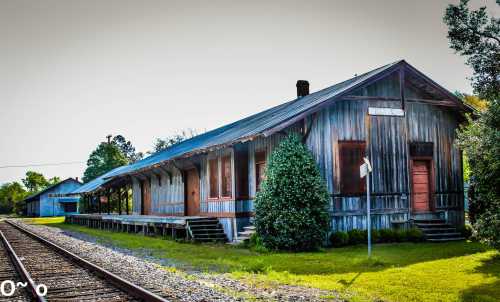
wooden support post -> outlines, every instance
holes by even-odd
[[[119,215],[123,214],[122,213],[121,207],[122,205],[122,201],[121,190],[122,192],[121,188],[118,188],[118,205]]]
[[[110,215],[111,209],[111,194],[109,190],[108,189],[107,196],[107,214]]]
[[[100,197],[102,196],[97,196],[98,198],[98,213],[101,214],[101,198]]]
[[[127,186],[126,189],[126,214],[129,215],[129,190]]]

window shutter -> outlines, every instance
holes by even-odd
[[[218,161],[216,157],[215,159],[213,159],[209,160],[209,185],[210,189],[209,196],[211,198],[217,198],[219,197],[218,188]]]
[[[222,182],[222,197],[232,197],[232,176],[231,161],[231,157],[232,156],[228,155],[221,158],[221,164],[222,174],[221,178]]]
[[[366,190],[364,181],[360,178],[359,171],[359,167],[363,162],[363,157],[365,157],[365,150],[366,146],[365,142],[353,141],[345,141],[339,142],[340,168],[340,190],[343,195],[355,195],[364,193]]]

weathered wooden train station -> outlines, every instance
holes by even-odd
[[[366,189],[359,175],[359,166],[365,156],[369,158],[373,166],[371,202],[373,228],[390,228],[416,224],[426,229],[429,221],[439,228],[448,228],[449,232],[436,236],[436,240],[451,240],[457,236],[452,227],[464,224],[462,164],[461,152],[455,144],[455,131],[465,119],[465,113],[472,112],[456,96],[402,60],[381,67],[310,94],[308,81],[298,81],[296,99],[184,141],[135,163],[117,168],[84,185],[72,193],[83,196],[83,207],[87,213],[97,213],[105,215],[75,215],[68,218],[70,222],[96,227],[113,228],[124,231],[163,233],[184,230],[184,236],[203,239],[218,238],[221,231],[231,241],[236,240],[240,231],[252,224],[254,198],[265,175],[265,168],[270,155],[284,137],[290,133],[300,133],[316,161],[331,195],[330,208],[332,230],[366,229]],[[199,234],[192,231],[196,224],[201,225]],[[131,197],[132,207],[128,207]]]

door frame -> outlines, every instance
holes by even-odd
[[[409,195],[410,195],[410,206],[413,214],[418,213],[415,209],[413,199],[414,194],[413,193],[413,167],[415,161],[423,161],[427,162],[429,169],[429,212],[436,212],[435,199],[435,168],[434,161],[432,156],[410,156],[410,165],[409,169],[410,177],[410,187],[411,191]]]
[[[199,210],[197,215],[199,216],[201,212],[201,182],[200,171],[196,167],[192,167],[194,168],[187,169],[183,171],[184,185],[184,201],[185,199],[184,206],[184,216],[188,216],[188,210],[189,204],[188,206],[189,200],[188,202],[189,192],[189,188],[188,183],[189,173],[193,171],[197,174],[198,178],[198,206]]]

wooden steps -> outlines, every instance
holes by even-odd
[[[446,222],[444,219],[435,218],[433,219],[417,219],[413,220],[413,224],[423,232],[427,242],[438,242],[457,241],[465,239],[460,232],[457,231],[456,228]]]
[[[237,243],[241,243],[249,240],[254,233],[256,232],[255,230],[255,226],[251,225],[243,227],[243,231],[242,232],[238,232],[238,238],[236,241]]]
[[[200,242],[227,242],[227,237],[224,231],[217,218],[202,218],[200,219],[190,219],[186,221],[186,226],[190,235],[191,235],[193,241]]]

